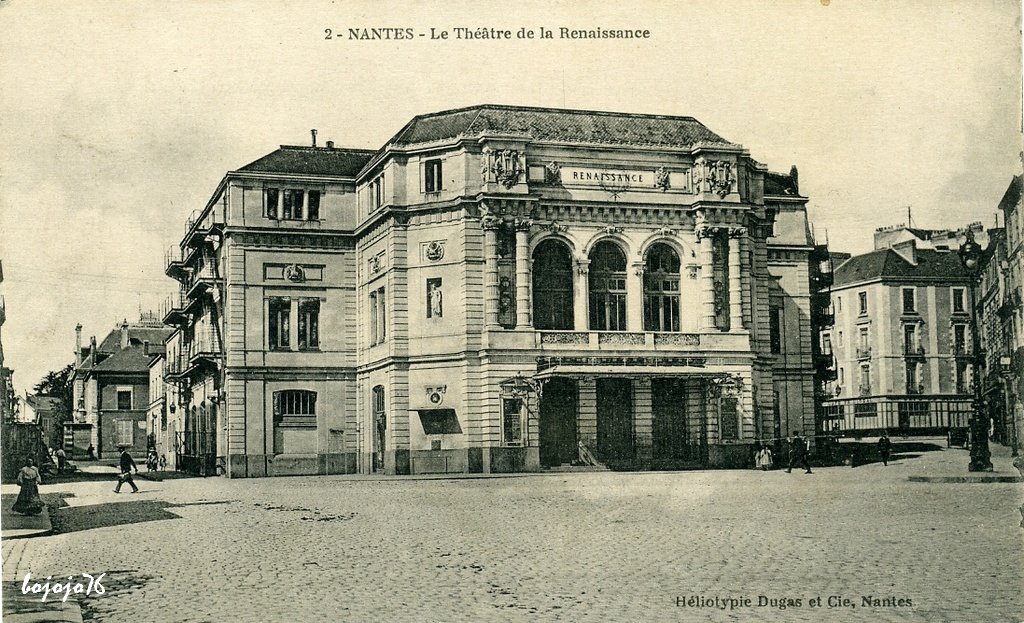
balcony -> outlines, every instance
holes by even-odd
[[[186,311],[186,302],[182,293],[180,293],[176,296],[168,297],[165,301],[161,308],[162,316],[162,321],[165,325],[181,327],[187,325],[189,320]]]
[[[830,304],[818,307],[815,307],[812,316],[812,322],[820,328],[825,328],[834,326],[835,322],[835,316],[833,308]]]
[[[192,213],[186,222],[186,233],[183,241],[186,247],[198,247],[209,240],[209,237],[219,235],[223,230],[224,222],[222,210],[213,209],[204,218],[200,219],[201,211],[197,210]]]
[[[925,356],[925,350],[923,345],[907,344],[903,344],[903,354],[906,359],[923,359]]]
[[[858,396],[871,396],[871,389],[870,385],[858,385]]]
[[[810,278],[812,290],[822,290],[831,287],[834,283],[834,274],[831,272],[821,272],[812,274]]]
[[[538,349],[546,351],[614,351],[671,352],[688,351],[698,354],[720,351],[750,351],[749,337],[746,332],[725,332],[715,331],[695,333],[640,331],[636,332],[602,331],[564,331],[548,330],[534,331],[530,330],[493,333],[489,336],[491,348],[509,348]]]
[[[165,274],[174,279],[184,282],[190,274],[191,270],[188,266],[186,255],[181,248],[175,245],[165,251]]]
[[[870,359],[872,355],[872,350],[870,346],[858,346],[856,349],[856,356],[858,360]]]
[[[915,386],[907,386],[905,393],[908,395],[920,395],[924,394],[925,389],[923,384],[919,384]]]

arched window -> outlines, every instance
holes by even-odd
[[[590,330],[624,331],[626,327],[626,256],[618,245],[610,241],[602,241],[595,245],[590,254],[589,288]]]
[[[534,327],[538,329],[561,330],[570,330],[574,328],[573,307],[573,278],[571,253],[565,244],[557,240],[551,239],[542,242],[537,246],[533,254],[533,301]]]
[[[657,243],[648,250],[646,257],[646,267],[644,275],[644,330],[649,331],[680,331],[680,258],[674,249],[663,243]]]

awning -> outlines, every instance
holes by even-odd
[[[604,377],[676,377],[699,378],[717,378],[731,376],[733,373],[692,366],[597,366],[575,365],[556,365],[537,373],[532,377],[537,380],[542,380],[557,376],[578,378],[599,376]]]
[[[455,410],[448,408],[439,408],[435,409],[417,409],[425,435],[443,434],[461,434],[462,430],[457,417]]]

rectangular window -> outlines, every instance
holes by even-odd
[[[507,398],[502,400],[503,425],[503,444],[516,446],[522,444],[522,400],[513,398]]]
[[[117,390],[117,410],[132,410],[132,390],[128,389],[129,390]]]
[[[904,354],[915,354],[917,350],[917,329],[916,325],[904,325]]]
[[[134,436],[135,422],[130,420],[119,420],[116,424],[117,445],[134,446]]]
[[[443,303],[442,282],[442,278],[431,278],[426,280],[426,318],[439,318],[443,317]]]
[[[862,403],[854,405],[854,417],[873,417],[877,415],[877,403]]]
[[[953,313],[966,313],[966,292],[964,288],[952,288],[951,296],[952,302],[952,309]]]
[[[769,318],[770,342],[771,352],[777,354],[782,352],[781,319],[781,309],[778,307],[771,307]]]
[[[304,193],[302,190],[286,189],[284,191],[282,217],[284,219],[303,219],[303,197]]]
[[[956,393],[961,394],[966,394],[970,390],[969,365],[967,361],[957,361],[955,369],[955,385]]]
[[[270,350],[290,350],[290,320],[291,302],[289,298],[283,297],[271,297],[269,301],[268,308],[269,312],[268,319],[268,337]]]
[[[303,390],[286,390],[273,393],[274,420],[276,425],[287,427],[316,427],[316,402],[317,394],[311,391]]]
[[[299,299],[299,306],[298,329],[299,335],[298,346],[299,350],[315,350],[319,348],[319,321],[320,301],[317,297],[308,299]]]
[[[369,185],[369,196],[371,209],[375,209],[381,207],[384,202],[384,177],[382,174]]]
[[[958,354],[964,354],[967,352],[966,337],[966,325],[962,324],[953,325],[953,338],[954,352]]]
[[[430,193],[442,190],[442,162],[439,158],[434,160],[429,160],[425,162],[424,179],[424,191]]]
[[[320,203],[321,193],[317,190],[311,190],[308,192],[307,207],[307,217],[309,221],[320,220]]]
[[[916,394],[921,393],[920,389],[920,384],[918,378],[918,369],[917,362],[913,361],[907,361],[906,364],[905,378],[906,384],[906,394]]]
[[[385,341],[386,337],[386,317],[385,288],[378,288],[369,294],[370,345],[372,346]]]
[[[269,188],[265,190],[266,206],[266,216],[273,219],[278,219],[279,190],[275,188]]]
[[[902,288],[902,296],[903,314],[913,314],[917,312],[916,307],[916,290],[913,288]]]
[[[859,395],[871,395],[871,383],[870,364],[864,364],[860,367],[859,390]]]
[[[721,438],[724,440],[733,440],[738,439],[739,433],[739,421],[737,407],[737,398],[732,396],[722,396],[720,404],[720,422]]]
[[[831,339],[831,335],[826,333],[822,335],[822,341],[821,348],[822,354],[829,355],[833,353],[833,351]]]
[[[866,315],[868,312],[868,300],[866,292],[859,292],[858,295],[859,315]]]

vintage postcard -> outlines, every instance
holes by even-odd
[[[1024,302],[1021,4],[1013,0],[700,2],[218,1],[149,2],[0,0],[0,511],[3,617],[11,621],[657,621],[1018,622],[1024,620]]]

